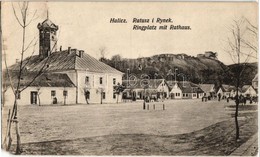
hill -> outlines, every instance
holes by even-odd
[[[126,74],[129,68],[130,74],[140,78],[142,74],[147,74],[151,79],[156,78],[164,78],[168,80],[174,80],[175,76],[170,73],[174,73],[174,69],[178,69],[176,79],[179,80],[183,80],[183,79],[191,81],[195,83],[212,83],[217,85],[224,84],[234,84],[235,82],[230,78],[230,74],[236,70],[238,66],[236,64],[230,65],[226,65],[221,62],[215,58],[207,57],[203,56],[199,57],[190,56],[185,54],[162,54],[149,57],[145,57],[134,59],[129,59],[123,58],[119,55],[116,55],[109,59],[102,58],[101,61],[109,65]],[[242,80],[243,80],[243,84],[251,84],[251,81],[254,77],[257,72],[257,63],[250,63],[245,65],[245,68]],[[128,77],[125,74],[124,78]]]

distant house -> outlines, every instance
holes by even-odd
[[[178,82],[178,85],[182,92],[182,98],[185,99],[190,99],[201,98],[203,96],[203,92],[198,85],[188,81],[182,81]]]
[[[202,90],[204,93],[203,95],[209,97],[207,96],[214,97],[215,93],[216,95],[215,89],[215,85],[213,84],[200,84],[199,86]]]
[[[192,87],[188,85],[183,86],[181,87],[182,89],[182,98],[185,99],[193,99],[197,98],[197,92],[193,91]]]
[[[170,93],[170,98],[173,99],[181,99],[182,97],[182,91],[178,84],[179,83],[175,83],[172,87]]]
[[[217,93],[218,96],[220,93],[221,98],[235,97],[236,93],[236,87],[234,86],[228,85],[222,84],[224,85],[221,85]],[[240,89],[238,94],[240,95]]]
[[[255,90],[257,91],[258,89],[258,74],[256,74],[252,81],[252,85]]]
[[[257,96],[256,90],[252,87],[254,86],[248,85],[244,85],[241,89],[241,94],[246,97],[252,97]]]
[[[199,58],[204,57],[213,59],[217,59],[217,52],[207,51],[203,54],[197,54],[198,59]]]
[[[217,58],[217,52],[207,51],[205,53],[205,57],[215,59]]]
[[[148,96],[151,98],[155,98],[153,97],[160,98],[168,98],[169,96],[169,87],[164,79],[156,79],[144,80],[138,79],[136,80],[124,80],[122,81],[123,85],[127,88],[123,91],[124,98],[127,99],[132,99],[134,100],[139,99],[143,99]]]

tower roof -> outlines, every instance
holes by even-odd
[[[58,26],[52,22],[52,21],[47,18],[48,19],[44,20],[41,24],[40,22],[37,27],[39,28],[37,29],[51,29],[58,30]]]

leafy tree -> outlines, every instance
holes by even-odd
[[[123,92],[126,87],[119,83],[115,86],[114,87],[114,91],[117,96],[117,102],[118,104],[118,99],[120,94]]]

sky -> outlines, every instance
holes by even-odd
[[[82,50],[96,58],[100,58],[100,49],[105,49],[106,57],[109,58],[114,55],[119,54],[125,58],[129,58],[146,57],[163,53],[171,53],[175,54],[184,53],[193,56],[206,51],[211,51],[218,52],[218,59],[226,64],[232,64],[233,62],[225,51],[226,41],[230,33],[229,29],[234,19],[246,18],[257,27],[257,3],[253,2],[157,2],[30,2],[28,19],[31,18],[35,10],[37,10],[35,18],[26,29],[26,41],[27,45],[32,39],[38,40],[39,35],[37,24],[43,22],[47,17],[47,9],[49,13],[49,19],[54,23],[59,26],[58,35],[58,49],[61,45],[64,50],[70,47]],[[22,37],[22,30],[17,22],[13,12],[12,3],[8,2],[3,2],[2,23],[3,39],[4,49],[6,53],[7,63],[9,65],[13,64],[20,56]],[[151,23],[152,18],[157,19],[157,18],[172,19],[172,23],[164,23],[169,26],[172,25],[179,25],[190,26],[191,30],[150,30],[142,31],[133,29],[134,24],[143,26],[152,25],[159,27],[159,23]],[[35,48],[29,48],[25,55],[29,57],[34,50],[36,56],[38,53],[39,46],[37,42]],[[133,23],[133,18],[151,19],[149,23]],[[111,18],[116,18],[126,19],[127,23],[110,23]],[[13,3],[15,10],[19,11],[17,3]],[[254,62],[258,59],[251,58],[250,62]]]

